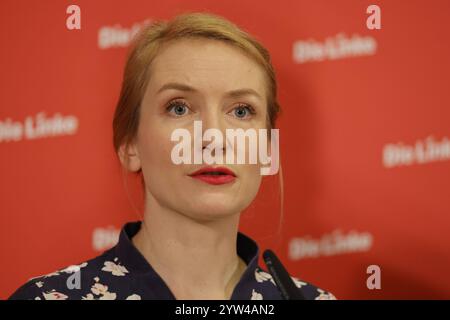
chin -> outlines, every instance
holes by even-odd
[[[241,206],[237,206],[236,204],[231,201],[225,201],[221,202],[215,201],[209,201],[199,200],[191,206],[191,217],[197,217],[200,219],[212,220],[220,217],[224,217],[233,215],[242,211]]]

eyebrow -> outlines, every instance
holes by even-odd
[[[263,99],[259,93],[253,89],[249,88],[241,88],[243,89],[238,89],[229,91],[225,93],[225,97],[236,98],[237,98],[248,95],[252,95],[256,97],[261,100],[263,100]],[[165,84],[157,91],[157,95],[158,94],[165,90],[172,89],[178,90],[181,91],[190,92],[194,93],[199,91],[188,85],[180,83],[172,82]]]

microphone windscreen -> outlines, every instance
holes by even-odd
[[[298,287],[296,285],[288,272],[281,262],[272,250],[269,249],[264,251],[263,258],[269,271],[272,276],[282,295],[286,300],[305,300],[305,298]]]

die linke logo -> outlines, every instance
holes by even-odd
[[[245,164],[247,159],[249,164],[260,164],[269,166],[260,168],[260,175],[273,175],[277,173],[279,168],[279,129],[270,129],[270,138],[266,129],[257,129],[250,128],[246,130],[241,128],[225,130],[225,141],[221,130],[213,128],[209,128],[202,134],[202,121],[194,121],[193,127],[194,137],[192,138],[190,131],[184,128],[177,128],[171,133],[171,142],[178,142],[173,148],[171,152],[171,159],[174,164],[202,164],[203,162],[210,165],[215,164]],[[203,141],[208,142],[212,142],[203,148]],[[268,145],[270,141],[270,156],[268,153]],[[192,139],[194,151],[192,156]],[[225,158],[223,154],[224,148],[226,151]]]
[[[401,166],[407,166],[415,164],[423,164],[432,162],[445,161],[450,160],[450,140],[448,137],[444,137],[438,141],[434,136],[430,135],[424,139],[417,140],[412,144],[408,144],[403,142],[391,143],[385,145],[382,154],[382,163],[385,168],[391,168]]]
[[[314,238],[308,235],[291,238],[289,245],[289,249],[288,253],[291,260],[299,260],[309,258],[315,258],[323,256],[331,256],[357,252],[364,252],[369,251],[373,244],[373,235],[368,232],[358,232],[354,230],[344,234],[341,230],[337,229],[330,233],[321,235],[320,238]]]
[[[335,36],[326,38],[324,41],[319,41],[312,39],[294,41],[293,48],[293,58],[294,62],[301,64],[309,62],[340,59],[353,57],[374,55],[376,53],[377,43],[375,39],[371,36],[361,36],[357,34],[354,34],[350,37],[344,33],[340,33]]]
[[[12,142],[27,139],[29,140],[48,137],[76,134],[78,127],[79,121],[77,117],[72,115],[63,116],[59,113],[55,113],[53,116],[49,117],[44,112],[40,112],[35,116],[28,116],[22,121],[15,121],[9,117],[5,119],[0,120],[0,142]]]
[[[134,36],[139,32],[141,28],[152,22],[152,20],[148,19],[144,21],[139,23],[135,23],[129,28],[125,28],[118,24],[111,26],[104,26],[99,29],[98,34],[98,47],[101,49],[117,48],[122,47],[127,47],[131,41]]]

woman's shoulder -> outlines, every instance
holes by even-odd
[[[290,276],[295,284],[300,290],[302,294],[306,300],[338,300],[332,293],[317,286],[309,282],[302,280],[298,277],[291,275]],[[271,274],[259,267],[255,271],[255,277],[258,282],[269,282],[275,287],[277,286]]]
[[[99,270],[102,270],[105,274],[103,278],[109,274],[117,275],[119,272],[125,274],[127,271],[125,267],[121,266],[110,250],[104,253],[82,263],[69,266],[47,274],[34,277],[30,279],[16,290],[9,298],[11,300],[55,300],[78,299],[89,299],[92,292],[92,288],[97,288],[102,291],[104,297],[108,297],[108,292],[107,287],[100,283]]]

